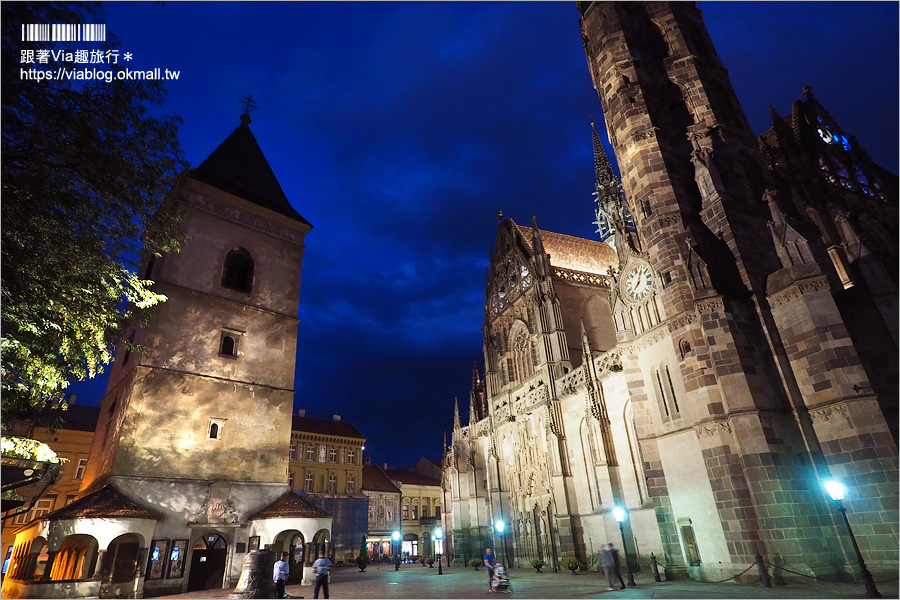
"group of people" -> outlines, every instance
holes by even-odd
[[[324,592],[324,598],[329,599],[328,577],[330,569],[332,566],[332,561],[326,557],[324,551],[320,551],[319,557],[312,565],[316,575],[314,582],[314,594],[313,598],[317,599],[319,595],[320,589]],[[286,598],[285,589],[286,582],[289,576],[288,552],[281,553],[281,559],[274,564],[273,575],[275,587],[275,595],[276,599],[281,599]]]
[[[621,589],[627,588],[620,572],[620,563],[619,552],[612,542],[602,548],[599,553],[599,564],[607,579],[608,586],[607,591],[614,590],[614,575],[621,585]],[[485,554],[483,559],[488,578],[489,592],[495,591],[492,585],[497,564],[491,548],[486,548]]]

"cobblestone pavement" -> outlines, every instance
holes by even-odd
[[[748,585],[733,583],[705,583],[681,580],[656,583],[648,572],[635,575],[636,587],[606,592],[606,581],[601,573],[589,572],[579,574],[546,572],[537,574],[533,569],[518,568],[509,570],[510,588],[509,598],[604,598],[608,600],[645,598],[674,599],[692,598],[699,599],[728,598],[739,599],[866,598],[862,583],[817,583],[811,580],[806,586],[796,584],[763,588],[760,584]],[[338,567],[333,569],[330,590],[331,598],[496,598],[494,594],[488,593],[487,578],[483,570],[476,571],[470,568],[446,567],[440,576],[437,568],[405,565],[395,572],[392,566],[372,566],[360,573],[356,567]],[[225,599],[233,589],[215,589],[170,596],[164,598],[197,599]],[[288,582],[287,593],[294,598],[313,598],[313,588]],[[878,582],[879,590],[884,598],[898,598],[898,581]]]

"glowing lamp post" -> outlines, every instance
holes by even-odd
[[[495,531],[500,535],[504,551],[505,567],[510,568],[508,556],[508,552],[506,546],[506,541],[504,536],[505,524],[503,520],[498,520],[494,522]]]
[[[396,547],[396,552],[394,555],[395,571],[399,571],[400,561],[400,532],[395,530],[392,534],[393,545],[397,546]]]
[[[870,598],[880,598],[882,597],[876,587],[871,574],[867,569],[846,514],[846,509],[842,503],[844,496],[844,486],[839,482],[831,480],[824,483],[825,488],[829,493],[831,497],[837,504],[844,521],[857,557],[861,578],[865,586],[866,592],[866,596]]]
[[[442,576],[442,562],[441,564],[442,546],[443,533],[441,527],[437,527],[434,533],[434,537],[437,542],[437,561],[439,565],[439,569],[438,574]]]
[[[628,555],[627,545],[625,539],[623,523],[626,517],[626,511],[616,505],[613,510],[614,516],[619,526],[622,539],[624,556],[626,564],[628,585],[632,587],[636,586]]]

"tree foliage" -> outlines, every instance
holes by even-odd
[[[134,273],[141,257],[179,250],[179,216],[163,198],[186,166],[177,142],[178,117],[154,117],[149,111],[163,102],[166,92],[160,81],[128,81],[24,80],[21,69],[75,68],[70,63],[20,64],[20,50],[102,48],[98,43],[21,43],[21,24],[104,23],[99,4],[8,2],[2,4],[2,229],[2,406],[4,419],[31,417],[46,401],[61,397],[68,380],[94,377],[111,361],[123,324],[142,310],[165,299]],[[90,64],[88,68],[120,69],[115,65]],[[118,47],[116,40],[106,42],[106,48]]]

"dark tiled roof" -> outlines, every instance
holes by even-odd
[[[78,518],[102,518],[107,517],[140,518],[159,520],[163,518],[159,513],[143,507],[126,497],[109,484],[60,509],[45,515],[42,519],[51,521]]]
[[[366,439],[355,426],[348,422],[322,419],[317,419],[306,417],[292,416],[292,431],[296,431],[335,436],[360,439],[364,440]]]
[[[59,430],[94,431],[99,418],[100,407],[70,404],[66,410],[59,409],[57,404],[53,403],[53,405],[42,409],[38,415],[38,419],[42,422],[55,423],[53,429]]]
[[[402,469],[390,468],[386,470],[387,476],[393,480],[397,480],[406,484],[415,485],[440,486],[441,482],[438,480],[427,477],[414,472],[409,471]]]
[[[298,221],[309,224],[290,204],[249,127],[249,118],[242,118],[242,122],[199,167],[193,170],[192,176],[196,179],[278,213]]]
[[[287,492],[275,501],[254,515],[250,517],[250,520],[261,520],[275,518],[313,518],[330,517],[331,515],[315,506],[295,492]]]
[[[363,465],[363,489],[370,491],[400,493],[400,490],[395,486],[391,480],[379,466],[375,465]]]

